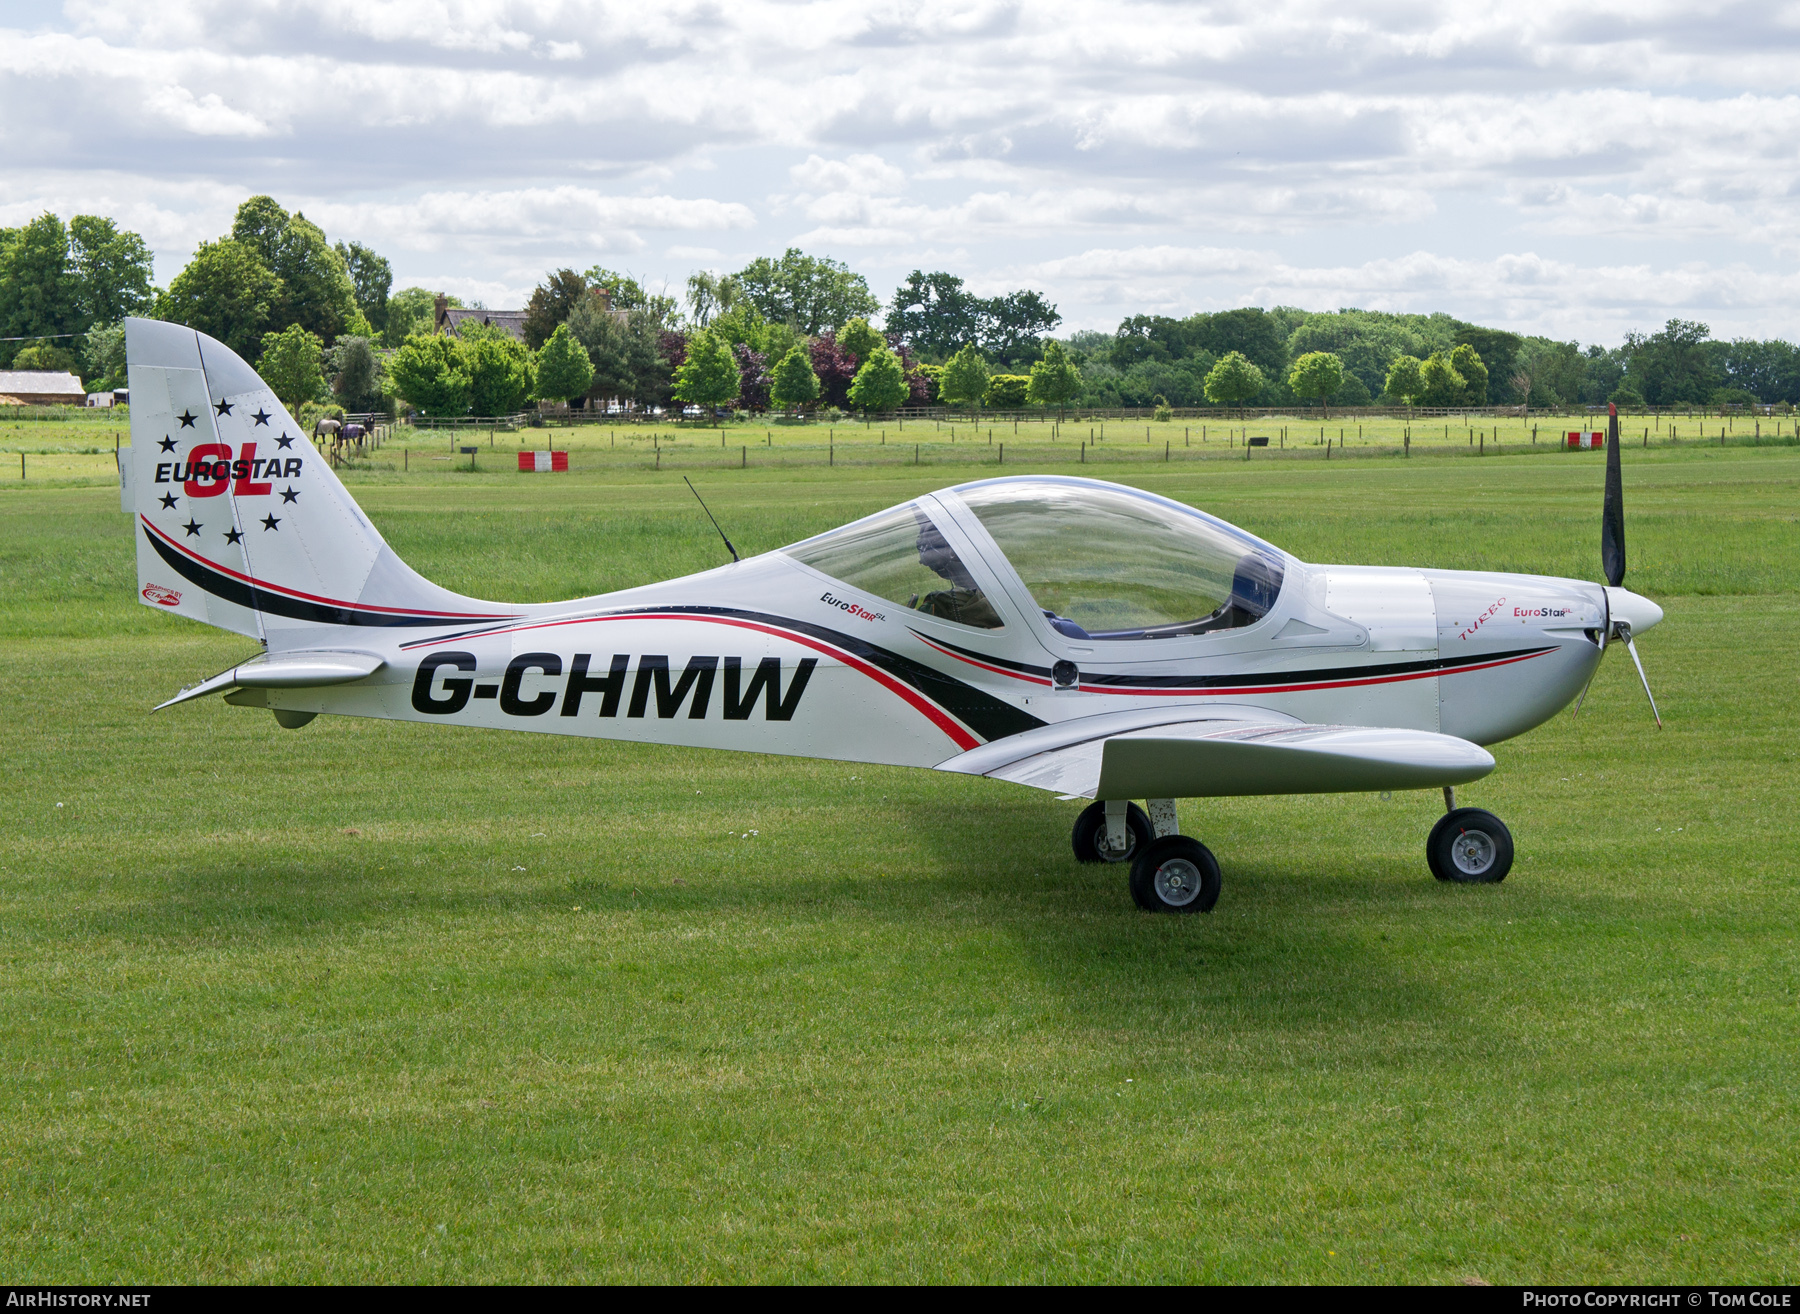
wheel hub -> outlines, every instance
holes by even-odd
[[[1467,876],[1479,876],[1488,871],[1494,864],[1497,854],[1497,847],[1492,837],[1480,830],[1462,830],[1452,842],[1450,848],[1451,859],[1459,872]]]
[[[1193,902],[1201,893],[1202,877],[1198,867],[1187,859],[1177,858],[1163,863],[1157,870],[1154,877],[1154,885],[1159,898],[1172,907],[1181,907]]]

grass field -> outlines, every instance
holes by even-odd
[[[0,1110],[0,1267],[11,1281],[1067,1280],[1783,1282],[1800,1272],[1800,988],[1793,825],[1800,723],[1800,449],[1657,447],[1627,454],[1630,583],[1669,611],[1641,645],[1668,727],[1655,730],[1629,662],[1609,656],[1583,711],[1498,748],[1499,770],[1460,795],[1511,823],[1521,858],[1501,887],[1440,886],[1426,874],[1422,841],[1442,802],[1427,794],[1191,802],[1182,821],[1220,855],[1226,888],[1213,916],[1158,919],[1133,910],[1120,872],[1077,866],[1067,848],[1075,805],[997,782],[873,768],[325,718],[295,733],[214,698],[149,717],[148,707],[251,650],[246,642],[135,605],[130,525],[110,484],[80,478],[0,490]],[[1309,559],[1597,573],[1600,457],[1543,453],[1542,459],[1202,462],[1096,470],[1207,507]],[[407,560],[450,588],[524,601],[587,593],[717,564],[721,550],[676,474],[349,471],[362,505]],[[991,467],[950,463],[716,472],[700,484],[739,548],[760,551]]]
[[[1246,420],[1224,416],[1164,423],[1086,418],[1001,420],[991,417],[825,422],[746,417],[712,426],[699,423],[552,423],[540,428],[469,424],[445,428],[395,427],[340,468],[364,474],[491,476],[515,473],[519,450],[552,447],[570,452],[572,470],[628,477],[644,471],[794,470],[816,465],[889,468],[985,465],[1025,468],[1066,461],[1098,476],[1142,473],[1141,467],[1235,460],[1270,461],[1525,456],[1592,461],[1592,454],[1563,451],[1564,432],[1605,426],[1587,414],[1415,419],[1340,414],[1323,418],[1316,413]],[[49,422],[7,417],[0,409],[0,482],[42,486],[116,477],[113,443],[127,433],[128,412],[76,412],[74,419]],[[1622,432],[1640,450],[1799,445],[1800,420],[1790,416],[1625,416]],[[1267,437],[1269,447],[1246,451],[1245,437]]]

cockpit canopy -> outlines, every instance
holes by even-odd
[[[1003,617],[983,591],[983,583],[951,546],[933,517],[955,518],[982,549],[981,530],[1012,569],[1052,628],[1072,639],[1139,640],[1206,634],[1253,624],[1274,607],[1286,567],[1280,552],[1231,525],[1164,498],[1099,481],[1059,478],[986,480],[920,499],[787,549],[788,554],[827,575],[894,603],[976,628],[1000,629]]]

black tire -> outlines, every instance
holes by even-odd
[[[1105,822],[1105,802],[1095,802],[1082,811],[1073,828],[1072,845],[1077,860],[1083,862],[1125,862],[1149,846],[1155,837],[1153,827],[1146,813],[1135,803],[1128,804],[1126,817],[1129,845],[1123,854],[1114,854],[1104,848]]]
[[[1222,883],[1220,869],[1210,850],[1196,840],[1185,836],[1173,835],[1153,840],[1131,864],[1130,888],[1134,900],[1141,909],[1153,912],[1186,913],[1210,912],[1218,900]]]
[[[1450,879],[1445,873],[1440,864],[1440,840],[1453,812],[1446,812],[1434,825],[1428,835],[1426,847],[1426,855],[1428,867],[1435,879],[1442,882]]]
[[[1436,879],[1458,883],[1498,883],[1506,878],[1514,859],[1514,845],[1509,829],[1497,816],[1480,808],[1459,808],[1444,815],[1431,830],[1427,843],[1427,862]]]

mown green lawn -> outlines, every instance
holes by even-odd
[[[1498,771],[1460,796],[1509,820],[1521,858],[1501,887],[1442,887],[1425,873],[1423,839],[1442,802],[1428,794],[1193,802],[1182,820],[1220,855],[1226,890],[1213,916],[1158,919],[1133,910],[1120,872],[1077,866],[1067,848],[1075,805],[997,782],[873,768],[325,718],[296,733],[214,699],[147,716],[148,707],[250,650],[244,641],[134,605],[130,526],[109,486],[0,491],[0,1267],[11,1281],[1123,1280],[1540,1282],[1792,1280],[1800,1267],[1800,994],[1793,825],[1800,688],[1800,450],[1691,448],[1628,454],[1629,583],[1665,604],[1669,620],[1640,644],[1668,725],[1656,731],[1628,661],[1609,656],[1583,710],[1497,749]],[[1216,511],[1310,559],[1597,573],[1599,456],[1229,464],[1132,470],[1132,480]],[[364,506],[407,560],[451,588],[523,601],[592,592],[715,564],[723,551],[677,476],[444,476],[350,475]],[[710,473],[701,486],[739,548],[761,551],[986,467]]]

